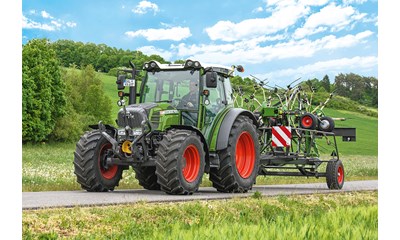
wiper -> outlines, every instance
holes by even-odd
[[[164,102],[168,103],[172,103],[172,100],[158,100],[160,101],[155,101],[155,103],[160,103]]]

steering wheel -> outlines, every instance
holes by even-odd
[[[176,108],[179,104],[181,101],[181,99],[179,98],[174,98],[173,100],[172,98],[172,102],[171,105]]]
[[[221,108],[222,102],[221,98],[216,98],[216,104],[211,106],[214,112],[217,113],[220,109]]]

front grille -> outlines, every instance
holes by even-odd
[[[152,114],[150,122],[151,122],[153,128],[157,129],[159,125],[160,119],[160,112],[153,112],[153,114]]]
[[[131,107],[127,107],[126,110],[128,114],[128,118],[126,118],[124,113],[123,109],[120,110],[118,114],[118,125],[121,127],[125,127],[127,124],[126,125],[126,120],[128,120],[128,124],[131,128],[141,128],[141,124],[142,122],[147,120],[146,112],[143,108]]]

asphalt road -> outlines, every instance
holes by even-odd
[[[343,189],[339,190],[329,190],[325,183],[301,184],[279,185],[255,185],[252,190],[247,193],[242,194],[220,193],[211,187],[202,187],[195,194],[187,196],[177,195],[168,195],[161,191],[152,191],[140,189],[130,190],[118,190],[111,192],[94,193],[83,191],[63,191],[41,192],[22,192],[22,209],[36,209],[47,208],[64,207],[85,206],[108,205],[134,203],[139,201],[154,202],[168,202],[183,201],[202,200],[223,199],[249,197],[257,191],[266,196],[301,194],[328,193],[336,192],[378,190],[378,180],[372,180],[370,181],[355,181],[345,182]]]

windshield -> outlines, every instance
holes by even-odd
[[[178,109],[194,110],[198,109],[199,91],[199,77],[200,75],[198,70],[194,71],[189,71],[186,70],[182,71],[171,71],[147,72],[145,84],[143,87],[143,97],[142,102],[169,102]]]

